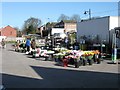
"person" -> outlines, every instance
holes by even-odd
[[[2,48],[5,48],[5,40],[3,38],[1,42]]]
[[[22,52],[25,52],[25,47],[26,49],[25,44],[25,40],[22,40],[19,46]]]
[[[23,50],[26,51],[25,47],[26,49],[26,47],[25,43],[26,45],[26,41],[24,39],[23,41]]]
[[[35,50],[36,46],[36,43],[34,38],[31,42],[31,48]]]
[[[31,52],[30,51],[31,41],[30,43],[30,38],[27,38],[26,43],[25,45],[27,49],[27,53]]]
[[[66,48],[68,48],[68,42],[69,42],[67,37],[65,37],[65,42],[64,40]]]
[[[20,46],[19,48],[20,42],[18,39],[15,44],[15,51],[19,51],[19,50]]]

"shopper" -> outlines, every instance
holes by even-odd
[[[36,42],[34,38],[31,42],[31,48],[34,49],[36,48]]]
[[[5,48],[5,44],[6,46],[5,41],[3,38],[1,42],[2,48]]]
[[[27,44],[25,44],[27,49],[27,53],[31,52],[30,51],[30,49],[31,43],[30,38],[27,38],[26,43]]]

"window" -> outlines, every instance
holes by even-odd
[[[11,30],[10,35],[12,35],[12,31]]]

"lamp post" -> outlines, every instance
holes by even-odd
[[[91,19],[91,9],[89,9],[89,10],[84,12],[84,14],[89,14],[89,19]]]

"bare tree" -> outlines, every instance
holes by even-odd
[[[74,14],[70,19],[76,21],[76,22],[80,22],[81,20],[79,15],[78,14]]]
[[[62,20],[69,20],[69,17],[67,15],[63,14],[61,14],[57,21],[60,22]]]

